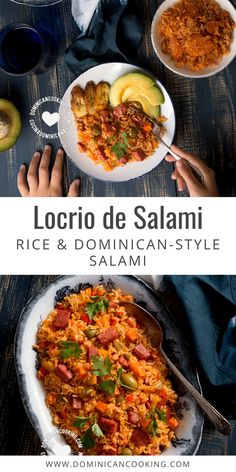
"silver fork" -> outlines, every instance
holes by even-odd
[[[180,156],[172,150],[170,146],[164,141],[161,135],[162,127],[161,125],[160,125],[154,120],[141,110],[129,105],[132,110],[142,112],[146,119],[150,121],[153,125],[153,127],[152,131],[155,136],[175,159],[178,160],[184,160],[191,168],[192,169],[195,176],[200,182],[204,184],[204,178],[203,174],[198,168],[182,157]]]
[[[196,178],[202,183],[204,183],[204,178],[203,174],[198,168],[182,157],[180,156],[171,149],[163,139],[161,135],[161,133],[162,127],[154,121],[150,119],[154,126],[152,131],[153,133],[157,138],[173,157],[177,160],[184,160],[191,168]]]

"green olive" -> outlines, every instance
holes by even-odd
[[[131,375],[123,372],[120,377],[121,382],[124,387],[130,390],[136,390],[138,388],[138,384],[135,378]]]
[[[121,455],[133,455],[133,452],[130,448],[126,447],[121,450]]]
[[[93,328],[88,328],[84,330],[84,333],[88,339],[91,339],[95,337],[97,333],[97,330]]]
[[[96,124],[94,124],[91,129],[92,129],[92,134],[95,136],[100,136],[101,134],[101,130],[100,126],[99,126]]]
[[[124,401],[124,396],[123,395],[119,395],[116,399],[116,405],[118,406],[122,405],[122,404]]]
[[[113,343],[116,350],[116,351],[120,351],[122,349],[122,345],[118,340],[114,340],[114,342]]]

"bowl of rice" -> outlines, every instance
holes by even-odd
[[[232,4],[229,0],[165,0],[157,10],[152,22],[151,32],[151,36],[153,47],[157,56],[162,63],[173,72],[184,77],[195,78],[203,78],[211,76],[221,71],[230,64],[236,54],[236,11]]]

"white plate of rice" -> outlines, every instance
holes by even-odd
[[[88,157],[83,153],[78,150],[78,143],[77,132],[73,116],[72,116],[70,99],[72,90],[75,85],[79,85],[84,89],[88,81],[92,81],[96,84],[101,81],[105,81],[111,84],[119,77],[125,74],[133,72],[138,72],[148,75],[154,79],[164,95],[165,101],[161,108],[161,115],[166,117],[164,138],[167,144],[171,146],[175,131],[175,115],[173,105],[170,97],[168,93],[161,83],[152,74],[141,68],[129,64],[117,63],[109,63],[97,66],[88,70],[73,81],[64,94],[59,110],[59,118],[58,129],[61,142],[64,149],[67,154],[78,167],[85,173],[99,180],[114,182],[119,182],[131,180],[141,176],[149,172],[161,163],[166,154],[166,148],[160,143],[153,155],[140,162],[131,162],[124,166],[115,168],[111,171],[105,171],[101,165],[97,165]]]

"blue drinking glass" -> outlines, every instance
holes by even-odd
[[[52,64],[55,56],[55,47],[54,40],[48,31],[40,28],[36,28],[26,24],[20,23],[12,23],[0,30],[0,69],[6,73],[15,76],[20,76],[28,74],[37,74],[45,72]]]
[[[63,0],[11,0],[12,2],[20,4],[29,6],[42,7],[50,6],[55,4],[57,3],[59,3]]]

